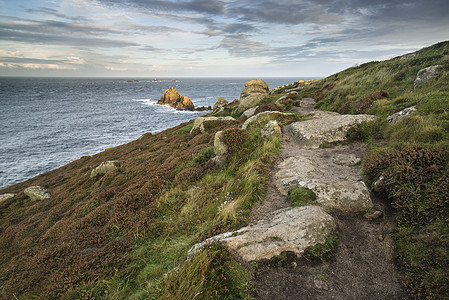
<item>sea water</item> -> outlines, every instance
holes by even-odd
[[[230,101],[238,99],[248,78],[166,78],[157,80],[136,78],[17,78],[0,77],[0,189],[59,167],[85,155],[90,155],[131,141],[148,132],[156,133],[198,117],[206,112],[180,111],[156,104],[165,90],[173,86],[184,96],[188,96],[196,106],[212,106],[220,97]],[[307,78],[263,78],[272,88]]]

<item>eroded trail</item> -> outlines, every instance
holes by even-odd
[[[289,254],[283,258],[260,262],[256,276],[256,287],[254,295],[256,299],[400,299],[405,297],[394,265],[391,233],[393,225],[394,213],[389,206],[378,199],[371,197],[375,211],[382,211],[382,216],[373,220],[366,219],[363,211],[351,208],[344,210],[333,208],[329,210],[337,225],[338,245],[334,256],[324,261],[318,259],[310,260]],[[276,210],[290,206],[286,190],[293,185],[314,186],[318,184],[314,178],[319,175],[323,182],[353,182],[361,185],[361,170],[360,161],[366,153],[364,144],[356,143],[323,149],[303,149],[291,133],[287,125],[283,130],[283,151],[272,170],[265,201],[253,213],[253,223],[270,217]],[[328,115],[335,115],[309,109],[301,109],[301,113],[316,112],[315,116],[325,122]],[[299,171],[303,167],[309,165],[309,169],[303,168],[305,172],[310,171],[310,177],[302,175],[294,179],[291,174]],[[295,160],[302,160],[295,167]]]

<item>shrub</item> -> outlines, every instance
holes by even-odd
[[[266,111],[283,111],[283,109],[274,103],[266,103],[257,107],[255,114],[257,114]]]
[[[388,98],[390,96],[388,92],[384,90],[379,91],[373,92],[355,101],[354,106],[354,111],[358,113],[365,113],[372,105],[374,101],[380,99],[384,98]]]
[[[243,149],[243,145],[244,145],[249,136],[248,132],[245,131],[239,128],[232,128],[234,129],[229,129],[224,131],[223,134],[224,141],[228,148],[228,152],[231,157]]]
[[[313,191],[309,189],[297,186],[289,190],[289,195],[292,207],[303,206],[308,205],[316,200],[316,195]]]

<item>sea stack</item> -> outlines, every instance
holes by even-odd
[[[165,105],[169,105],[174,108],[176,109],[189,110],[195,110],[194,105],[191,99],[186,96],[181,96],[174,86],[171,89],[167,89],[164,93],[161,98],[157,103],[158,104]]]

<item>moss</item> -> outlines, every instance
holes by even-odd
[[[308,258],[315,258],[323,260],[331,258],[335,252],[336,249],[338,244],[338,238],[336,234],[331,234],[327,236],[324,244],[318,244],[314,246],[307,248],[304,253],[304,256]]]
[[[307,205],[316,201],[316,195],[313,191],[309,189],[297,186],[291,189],[290,189],[288,194],[289,194],[291,205],[294,207]]]

